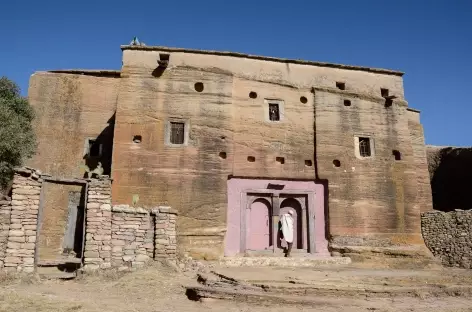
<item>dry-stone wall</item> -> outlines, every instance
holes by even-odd
[[[102,179],[93,179],[89,182],[86,218],[86,236],[84,261],[85,269],[92,270],[103,268],[116,267],[122,270],[143,266],[150,258],[175,260],[176,256],[176,237],[175,226],[177,212],[169,207],[160,207],[149,210],[122,205],[111,206],[111,181],[107,178]]]
[[[112,251],[111,244],[112,235],[111,218],[111,180],[107,178],[103,179],[92,179],[88,185],[88,189],[86,211],[86,231],[84,259],[85,268],[90,269],[107,268],[111,267],[111,255]]]
[[[155,214],[155,258],[165,258],[171,260],[176,260],[176,232],[175,228],[177,212],[169,207],[160,207],[151,211]]]
[[[122,206],[114,206],[112,209],[112,238],[111,242],[112,246],[112,266],[124,269],[132,267],[138,267],[143,265],[150,259],[152,259],[154,251],[153,239],[152,235],[154,224],[151,224],[150,216],[148,211],[142,208],[135,208],[124,205]]]
[[[40,177],[41,173],[33,169],[27,168],[17,169],[14,176],[13,184],[9,227],[6,252],[3,265],[6,269],[19,272],[34,272],[36,237],[41,187],[42,181]]]
[[[94,269],[116,267],[120,269],[127,269],[141,266],[150,259],[176,259],[176,237],[175,226],[177,212],[169,207],[160,207],[149,210],[121,205],[111,206],[111,180],[105,176],[101,178],[88,180],[87,193],[84,264],[86,269]],[[30,168],[22,168],[17,170],[14,176],[11,200],[0,200],[0,267],[10,271],[23,272],[34,272],[35,256],[39,210],[43,177],[40,172]]]
[[[421,219],[422,231],[425,243],[435,257],[439,258],[443,265],[467,268],[472,268],[472,211],[455,210],[451,212],[445,212],[435,211],[423,213]]]
[[[4,258],[6,254],[6,250],[8,241],[8,235],[10,227],[11,202],[11,200],[4,200],[0,199],[0,268],[4,268]]]

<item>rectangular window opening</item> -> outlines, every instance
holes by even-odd
[[[384,97],[388,97],[389,95],[389,89],[383,88],[381,88],[381,96]]]
[[[269,103],[269,120],[272,121],[280,121],[280,115],[279,104],[271,103]]]
[[[345,90],[345,83],[343,82],[336,82],[336,87],[341,90]]]
[[[100,144],[97,140],[93,139],[89,139],[88,144],[88,156],[91,157],[100,157],[102,153],[102,144]]]
[[[181,122],[170,122],[171,127],[170,136],[170,143],[173,144],[184,144],[185,128],[185,124]]]
[[[166,53],[160,53],[159,56],[161,61],[169,61],[170,57],[170,54]]]
[[[370,138],[363,137],[359,137],[359,153],[361,157],[370,157],[371,155],[371,147]]]

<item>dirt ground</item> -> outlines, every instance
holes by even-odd
[[[343,296],[341,292],[338,296],[312,297],[314,305],[308,306],[265,305],[262,299],[259,304],[219,300],[203,302],[189,301],[185,295],[185,286],[196,284],[195,273],[178,273],[169,268],[155,265],[132,273],[120,273],[112,271],[78,278],[70,281],[40,280],[36,279],[13,280],[4,276],[0,283],[0,311],[72,311],[89,312],[102,311],[125,312],[168,311],[223,311],[228,312],[237,311],[266,312],[283,311],[287,312],[306,311],[422,311],[429,309],[436,311],[472,311],[472,300],[466,296],[428,297],[397,297],[387,298]],[[413,283],[404,282],[410,285],[432,282],[439,283],[442,276],[445,284],[467,285],[472,283],[472,272],[461,270],[450,270],[413,272],[389,270],[369,270],[357,268],[345,269],[319,269],[313,270],[312,278],[319,277],[318,283],[322,283],[321,277],[332,285],[346,283],[361,285],[382,285],[389,281],[407,281],[412,276]],[[259,275],[255,275],[256,268],[239,268],[242,278],[253,275],[259,281],[261,276],[268,281],[267,272],[274,272],[278,278],[292,278],[296,280],[303,280],[303,272],[293,275],[288,271],[266,268],[266,273],[259,271]]]

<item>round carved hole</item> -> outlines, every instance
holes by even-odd
[[[303,97],[300,97],[300,102],[304,104],[306,104],[308,101],[306,97],[305,96],[301,96]]]
[[[255,157],[253,156],[248,156],[247,159],[248,162],[255,162]]]
[[[341,166],[341,162],[339,160],[335,159],[334,161],[333,159],[333,163],[334,167],[340,167]]]
[[[252,90],[249,94],[249,97],[253,99],[257,98],[257,93],[253,91]]]
[[[222,139],[220,140],[225,140],[227,138],[224,136],[219,137]]]
[[[312,160],[305,160],[305,166],[312,166],[313,165]]]
[[[344,106],[351,106],[351,101],[349,100],[344,100]]]
[[[202,82],[199,82],[195,83],[194,87],[197,92],[202,92],[204,90],[204,86]]]
[[[220,152],[219,155],[220,158],[225,159],[227,158],[227,156],[226,152]]]

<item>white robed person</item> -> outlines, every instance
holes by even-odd
[[[280,219],[281,227],[283,238],[287,244],[287,248],[285,250],[285,257],[290,257],[290,255],[293,243],[293,229],[294,225],[293,212],[294,211],[290,210],[288,212],[283,214]]]

